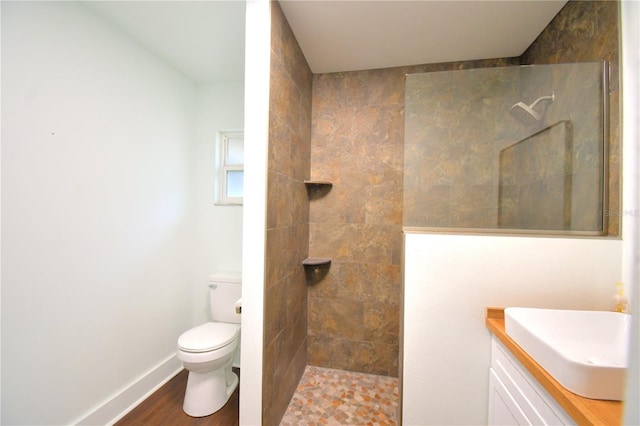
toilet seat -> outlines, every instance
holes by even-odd
[[[237,326],[225,323],[209,322],[188,330],[181,335],[178,340],[178,348],[184,352],[199,353],[211,351],[221,348],[230,344],[237,337]]]

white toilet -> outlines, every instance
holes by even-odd
[[[236,307],[241,295],[241,278],[239,274],[219,273],[212,275],[209,280],[210,307],[213,321],[195,327],[183,333],[178,340],[177,356],[189,373],[183,407],[184,412],[193,417],[202,417],[212,414],[224,406],[238,385],[238,376],[231,370],[234,359],[238,361],[238,351],[240,336],[240,314],[236,312]]]

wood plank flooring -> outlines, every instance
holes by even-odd
[[[188,370],[183,370],[120,420],[115,426],[141,426],[145,425],[190,426],[212,425],[221,426],[239,426],[239,386],[235,391],[228,402],[222,409],[207,417],[195,418],[188,416],[182,409],[188,374]],[[239,375],[239,369],[233,368],[234,372]]]

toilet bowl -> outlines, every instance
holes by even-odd
[[[181,335],[178,341],[177,355],[189,373],[183,408],[184,412],[193,417],[201,417],[209,415],[217,411],[224,406],[236,388],[239,381],[238,377],[232,370],[232,363],[238,344],[238,330],[235,325],[223,323],[209,322],[189,330]]]
[[[240,278],[215,275],[210,278],[210,296],[213,321],[202,324],[186,331],[178,338],[177,349],[177,357],[189,372],[183,406],[184,412],[193,417],[202,417],[210,415],[223,407],[238,386],[239,378],[232,370],[232,364],[238,351],[240,330],[240,315],[235,313],[235,303],[240,297]]]

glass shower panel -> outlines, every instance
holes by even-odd
[[[403,224],[405,228],[448,229],[464,231],[562,233],[602,235],[605,229],[604,200],[606,152],[605,136],[605,69],[603,63],[567,64],[507,67],[411,74],[406,78]]]

